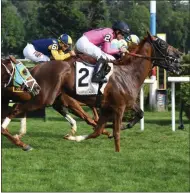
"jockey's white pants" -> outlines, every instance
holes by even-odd
[[[50,61],[50,58],[42,53],[35,50],[34,46],[33,45],[28,43],[24,49],[23,52],[23,54],[25,58],[35,62],[37,62],[44,61],[42,62]]]
[[[115,60],[115,58],[111,55],[108,54],[104,52],[97,46],[90,42],[86,36],[84,35],[76,42],[76,46],[75,44],[77,50],[83,53],[91,56],[97,60],[101,57],[105,58],[103,59]]]

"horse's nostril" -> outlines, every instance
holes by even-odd
[[[37,86],[36,89],[37,92],[39,93],[41,89],[41,87],[39,86]]]

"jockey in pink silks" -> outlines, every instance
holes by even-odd
[[[83,35],[76,43],[76,49],[80,52],[89,55],[93,57],[97,60],[97,63],[93,73],[92,80],[92,82],[96,82],[97,83],[102,82],[106,82],[106,80],[102,79],[102,69],[105,69],[107,65],[107,61],[105,60],[115,60],[115,59],[112,55],[116,54],[120,52],[126,52],[125,48],[118,49],[111,46],[111,41],[114,39],[119,39],[117,40],[123,39],[129,35],[130,34],[130,30],[127,24],[123,22],[120,21],[113,24],[112,28],[101,28],[92,30],[85,33]]]

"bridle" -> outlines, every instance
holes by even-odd
[[[155,64],[153,63],[156,61],[165,61],[167,63],[177,62],[177,59],[171,56],[168,56],[167,53],[168,51],[171,46],[169,44],[167,48],[167,44],[161,44],[161,43],[160,41],[160,47],[157,47],[159,46],[155,44],[151,38],[148,38],[148,41],[151,45],[153,49],[154,55],[154,57],[145,56],[138,54],[129,52],[126,54],[136,57],[143,58],[149,60],[151,60],[154,67]],[[158,57],[156,56],[156,52],[157,50],[162,57]],[[166,53],[162,53],[165,51]]]
[[[9,76],[9,80],[7,84],[6,82],[4,85],[4,88],[8,87],[11,82],[11,81],[13,78],[14,73],[15,71],[15,67],[11,61],[12,68],[13,69],[11,74],[11,72],[4,63],[0,63],[5,67],[7,73],[8,73],[10,77]]]
[[[11,64],[13,69],[12,72],[12,74],[10,71],[4,63],[1,64],[5,67],[7,73],[8,73],[10,77],[8,83],[5,83],[4,88],[8,87],[13,79],[14,74],[16,70],[20,73],[16,67],[14,65],[12,61],[10,61]],[[28,83],[33,81],[32,87],[28,89],[31,91],[29,92],[33,92],[34,85],[37,84],[36,80],[33,78],[29,80],[26,80],[22,78],[23,79],[23,83],[24,83],[26,87],[28,87]],[[19,83],[15,81],[15,82],[19,84]]]

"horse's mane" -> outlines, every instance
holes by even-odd
[[[3,63],[7,63],[11,61],[10,60],[9,58],[1,58],[1,62]]]
[[[129,46],[128,51],[133,53],[137,53],[138,50],[141,49],[141,48],[147,40],[147,36],[145,36],[140,42],[138,45],[134,43],[133,43]]]
[[[131,63],[136,57],[129,55],[126,53],[125,55],[118,60],[117,60],[113,62],[115,65],[122,65],[131,66]],[[128,51],[131,53],[138,53],[138,52],[142,47],[147,40],[147,37],[149,36],[145,36],[140,42],[138,45],[134,43],[131,43],[128,48]],[[128,64],[130,65],[126,65],[126,63]]]

